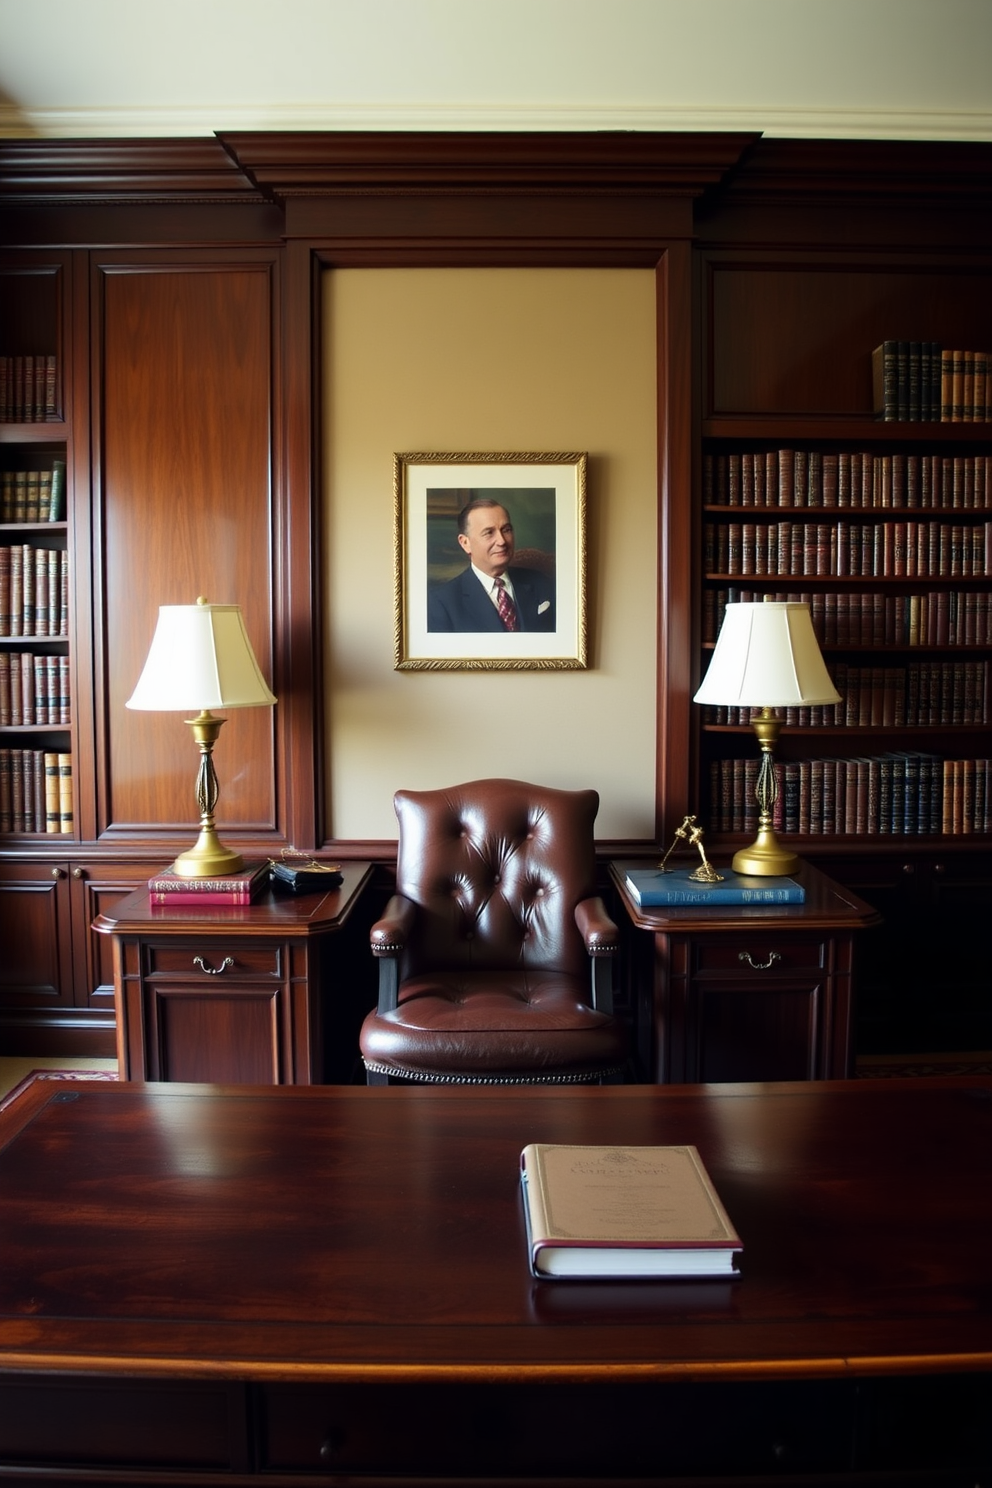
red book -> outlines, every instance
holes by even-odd
[[[150,904],[178,907],[227,905],[231,906],[248,905],[255,899],[268,882],[269,864],[266,859],[249,862],[241,872],[215,877],[187,878],[168,869],[148,880]]]

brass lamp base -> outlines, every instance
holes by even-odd
[[[225,719],[203,709],[196,718],[187,720],[200,751],[200,761],[196,787],[196,798],[200,813],[200,833],[195,844],[176,858],[172,866],[174,872],[181,877],[193,879],[231,875],[242,870],[245,862],[242,856],[221,844],[214,827],[214,815],[219,789],[212,759],[213,747]]]
[[[177,856],[172,865],[172,871],[185,878],[220,877],[240,872],[244,866],[244,860],[242,856],[222,844],[213,828],[202,829],[194,846]]]
[[[759,876],[787,876],[797,871],[801,864],[798,856],[781,845],[772,829],[759,829],[757,838],[748,847],[738,850],[731,862],[735,872],[746,875]]]
[[[742,874],[761,876],[784,876],[794,873],[800,866],[800,860],[792,851],[783,847],[778,840],[772,827],[773,811],[777,793],[773,764],[773,755],[781,725],[766,706],[751,722],[761,747],[761,760],[755,793],[758,806],[758,835],[753,843],[735,854],[732,861],[733,870]]]

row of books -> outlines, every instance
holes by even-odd
[[[986,577],[992,570],[992,521],[970,525],[922,520],[863,522],[842,519],[828,523],[782,521],[762,522],[708,522],[704,524],[704,570],[707,575],[807,577]]]
[[[989,661],[956,660],[952,662],[924,662],[903,667],[876,665],[861,667],[835,661],[829,669],[842,701],[832,705],[773,709],[787,726],[858,727],[952,727],[981,726],[990,722]],[[703,724],[749,726],[758,709],[707,705],[702,710]]]
[[[52,469],[4,470],[0,475],[0,523],[27,523],[66,520],[66,466],[64,460],[54,460]]]
[[[57,415],[56,383],[57,361],[55,355],[0,355],[0,422],[38,422]]]
[[[775,764],[777,792],[772,818],[777,831],[805,835],[959,835],[992,831],[992,760],[985,758],[949,760],[933,754],[905,751],[858,758],[825,758]],[[711,812],[713,829],[723,833],[750,833],[757,828],[758,810],[754,795],[759,763],[756,759],[715,759],[710,766]]]
[[[878,591],[852,592],[821,591],[771,592],[729,586],[723,589],[709,589],[704,592],[703,615],[703,642],[715,643],[728,603],[752,603],[770,600],[808,604],[813,627],[821,648],[894,646],[898,647],[977,646],[992,645],[992,595],[988,592],[939,590],[925,593],[892,595]]]
[[[47,637],[65,637],[68,633],[68,556],[65,550],[35,547],[28,544],[0,545],[0,636]]]
[[[73,832],[73,780],[70,754],[31,749],[0,748],[0,833],[24,833],[69,834]]]
[[[990,353],[981,350],[946,348],[934,341],[887,339],[872,351],[873,404],[876,416],[887,421],[988,422],[992,417],[992,381],[989,377]]]
[[[960,455],[914,452],[873,453],[861,451],[826,451],[784,448],[761,451],[734,451],[703,455],[703,498],[705,504],[735,507],[888,509],[896,508],[989,510],[992,506],[992,478],[989,455],[978,453]]]
[[[69,658],[63,655],[0,651],[0,727],[21,726],[68,726],[71,716]]]

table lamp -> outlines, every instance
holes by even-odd
[[[161,605],[158,621],[144,668],[126,707],[152,711],[197,711],[197,716],[186,719],[201,753],[195,791],[200,817],[200,834],[194,846],[176,858],[171,869],[181,877],[193,879],[238,873],[244,866],[243,857],[221,844],[213,823],[219,788],[212,758],[213,747],[225,718],[216,716],[211,709],[273,705],[276,700],[263,678],[250,643],[238,604],[211,604],[201,597],[195,605]]]
[[[779,843],[771,823],[777,793],[773,757],[782,722],[771,713],[773,708],[825,705],[841,700],[826,669],[815,635],[808,604],[788,602],[729,603],[708,669],[694,700],[700,704],[761,709],[752,722],[762,753],[755,793],[760,814],[757,840],[734,855],[732,868],[742,874],[775,876],[793,873],[800,866],[798,857]]]

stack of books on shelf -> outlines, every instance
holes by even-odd
[[[810,577],[985,577],[992,569],[992,521],[969,524],[912,519],[875,522],[842,518],[826,523],[782,521],[769,523],[728,522],[704,523],[704,570],[707,575]]]
[[[61,637],[68,634],[68,554],[56,548],[37,548],[27,544],[0,545],[0,636]]]
[[[267,859],[248,862],[241,871],[221,876],[192,878],[179,875],[169,868],[151,877],[148,883],[150,903],[156,906],[175,909],[231,907],[247,906],[256,899],[269,882],[270,865]]]
[[[20,749],[0,748],[0,833],[28,833],[71,834],[73,830],[73,785],[71,755],[37,749]]]
[[[928,510],[992,510],[992,482],[989,477],[990,457],[982,452],[955,455],[915,451],[875,453],[862,451],[828,451],[783,448],[764,451],[731,451],[703,456],[703,502],[710,506],[763,510],[816,508],[866,510],[901,508]]]
[[[992,761],[988,758],[949,760],[927,752],[896,751],[867,757],[813,759],[775,764],[777,795],[773,815],[776,831],[805,835],[959,835],[992,831]],[[712,829],[731,834],[754,832],[757,825],[757,807],[754,796],[758,765],[753,758],[713,760],[709,769]]]
[[[805,603],[809,606],[814,631],[821,647],[876,646],[915,647],[992,645],[992,596],[987,592],[965,590],[894,594],[871,591],[838,593],[821,591],[777,592],[728,586],[723,589],[709,589],[704,594],[703,643],[715,643],[728,603],[759,602],[766,598],[783,602]]]
[[[992,418],[992,384],[989,377],[990,353],[982,350],[946,348],[936,342],[887,339],[872,351],[872,373],[874,413],[884,421],[989,422]]]
[[[831,705],[771,710],[786,726],[856,727],[981,727],[992,721],[989,691],[990,675],[988,660],[959,660],[914,663],[904,667],[875,664],[862,667],[835,660],[828,669],[841,698],[840,702]],[[701,710],[704,724],[740,726],[751,724],[756,713],[754,709],[708,705]]]
[[[69,669],[68,656],[51,654],[39,655],[29,653],[0,651],[0,727],[21,726],[68,726],[71,720]]]
[[[5,524],[18,523],[33,523],[65,520],[66,467],[63,460],[55,460],[51,469],[5,470],[0,475],[0,522]]]
[[[0,422],[37,422],[56,415],[56,356],[42,354],[28,355],[0,355]]]

